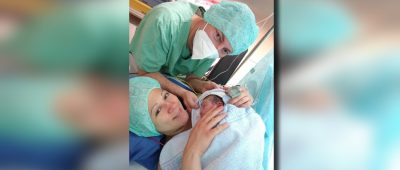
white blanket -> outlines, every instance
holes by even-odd
[[[252,170],[263,169],[262,165],[263,157],[264,143],[265,127],[261,118],[251,107],[247,108],[239,108],[233,105],[227,104],[230,98],[222,89],[215,89],[206,92],[201,95],[198,102],[199,106],[204,98],[212,94],[220,96],[223,100],[225,104],[224,111],[228,113],[227,117],[220,122],[221,123],[228,122],[229,126],[228,128],[216,136],[207,150],[202,157],[201,164],[203,169],[219,169],[236,170],[250,169]],[[176,170],[181,169],[181,165],[182,155],[190,133],[192,129],[190,129],[173,137],[162,149],[160,157],[160,165],[162,170]],[[193,127],[200,117],[200,109],[192,110],[192,125]]]

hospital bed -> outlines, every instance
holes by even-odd
[[[266,127],[264,150],[264,160],[263,165],[264,169],[273,169],[274,128],[274,52],[273,48],[269,48],[269,50],[265,50],[261,52],[264,55],[242,78],[239,78],[238,84],[246,87],[254,98],[254,102],[253,107],[263,120]],[[243,52],[237,56],[227,56],[223,58],[216,64],[212,67],[211,71],[207,74],[207,78],[219,84],[226,85],[224,84],[230,83],[230,79],[235,78],[235,73],[239,70],[241,66],[248,67],[244,63],[251,60],[247,57],[255,53],[260,54],[260,51],[257,52],[258,47],[266,48],[268,41],[273,41],[273,37],[274,27],[272,26],[264,35],[252,50]]]
[[[263,120],[266,127],[265,141],[264,146],[264,157],[263,166],[265,170],[273,169],[274,129],[274,51],[272,47],[250,70],[245,76],[239,80],[237,84],[247,87],[247,88],[254,99],[253,107]],[[218,61],[210,70],[206,75],[207,78],[219,84],[224,85],[232,78],[234,78],[234,74],[238,69],[238,65],[240,68],[240,63],[246,60],[246,54],[255,52],[253,51],[246,51],[236,56],[227,56]],[[168,77],[168,79],[186,89],[190,90],[190,88],[178,78],[172,77]],[[263,39],[274,38],[270,36],[273,32],[273,27],[268,31],[266,32]],[[263,45],[266,41],[261,40],[258,45]]]
[[[241,67],[246,67],[248,66],[243,64],[248,60],[248,56],[252,56],[259,46],[265,46],[266,40],[268,39],[273,41],[273,37],[269,35],[273,34],[273,26],[264,33],[264,35],[254,48],[246,51],[236,56],[227,56],[221,59],[212,66],[206,74],[206,78],[222,85],[228,84],[231,79],[235,78],[239,80],[234,84],[245,85],[254,98],[254,103],[253,107],[260,115],[265,123],[266,129],[264,149],[264,160],[263,165],[264,169],[272,169],[274,140],[274,54],[273,49],[268,50],[268,52],[262,52],[263,54],[262,58],[255,63],[251,68],[245,68],[251,71],[246,72],[245,76],[235,76],[235,75]],[[189,86],[185,84],[183,80],[179,78],[166,76],[168,79],[178,85],[188,90],[192,90]],[[142,13],[147,13],[145,12],[151,8],[145,4],[141,4]],[[131,6],[134,5],[133,1],[137,4],[139,0],[130,0],[131,2]],[[256,53],[260,55],[260,52]],[[133,12],[131,8],[131,13]]]
[[[265,141],[264,146],[264,157],[263,166],[265,170],[270,169],[273,158],[274,136],[274,66],[273,51],[270,51],[245,77],[237,84],[247,87],[247,88],[254,98],[254,102],[253,106],[252,106],[261,117],[266,127]],[[191,90],[189,86],[184,83],[177,78],[173,77],[168,77],[169,80],[182,87],[186,89]],[[224,77],[218,79],[218,83],[223,84],[228,80]],[[219,69],[216,70],[220,71]]]

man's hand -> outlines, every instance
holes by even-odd
[[[198,108],[197,101],[197,96],[193,93],[189,91],[186,90],[180,97],[183,99],[184,103],[185,106],[187,111],[190,113],[191,113],[192,109],[196,109]]]
[[[204,93],[206,91],[211,90],[217,88],[222,88],[222,86],[215,83],[211,81],[206,81],[194,76],[191,76],[187,78],[187,81],[194,90],[199,93]]]
[[[196,103],[197,101],[197,96],[193,93],[189,91],[188,91],[181,87],[175,84],[170,81],[163,75],[158,72],[152,73],[148,73],[144,71],[140,70],[138,71],[138,75],[142,75],[154,78],[155,79],[160,83],[162,89],[166,90],[171,93],[182,98],[184,103],[183,103],[189,113],[191,113],[191,110],[195,108],[196,110],[198,107]]]
[[[218,88],[222,88],[222,86],[215,83],[211,81],[202,81],[198,84],[201,84],[200,89],[202,94],[203,93],[206,91]]]

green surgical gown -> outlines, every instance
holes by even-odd
[[[192,60],[190,51],[187,45],[187,41],[189,33],[189,29],[192,22],[192,17],[199,6],[186,2],[167,2],[159,5],[155,7],[144,17],[136,31],[131,44],[130,50],[133,54],[136,63],[139,68],[147,72],[159,72],[173,76],[194,74],[199,77],[203,76],[215,59]]]

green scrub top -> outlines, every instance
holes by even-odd
[[[173,76],[194,74],[200,78],[207,71],[215,59],[192,60],[190,51],[187,46],[187,42],[189,31],[192,21],[192,17],[198,8],[196,5],[186,2],[179,2],[171,2],[163,3],[155,7],[144,17],[136,31],[131,44],[130,52],[132,52],[136,63],[139,68],[147,72],[159,72]]]

